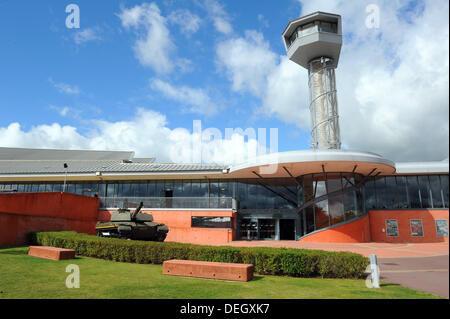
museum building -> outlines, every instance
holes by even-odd
[[[250,162],[234,166],[202,164],[159,163],[150,158],[134,158],[132,152],[56,150],[0,148],[0,194],[52,192],[64,192],[87,196],[98,196],[100,200],[98,220],[108,220],[110,213],[118,208],[136,207],[142,200],[145,212],[152,214],[156,220],[169,226],[168,241],[199,243],[224,243],[234,240],[287,240],[353,242],[383,241],[392,242],[427,242],[448,241],[448,210],[449,206],[448,161],[436,162],[394,163],[373,153],[338,150],[305,150],[264,155]]]
[[[329,13],[316,12],[289,22],[282,36],[289,59],[308,70],[311,125],[312,149],[276,153],[259,156],[237,165],[159,163],[153,158],[136,158],[133,151],[44,150],[38,149],[0,148],[0,194],[0,227],[6,228],[6,217],[2,220],[2,202],[11,201],[14,194],[67,193],[99,198],[98,220],[104,221],[109,219],[111,212],[123,207],[135,207],[142,201],[144,205],[143,211],[152,214],[155,220],[169,226],[167,241],[195,243],[225,243],[235,240],[293,240],[319,242],[448,242],[449,188],[449,160],[429,162],[394,162],[371,152],[341,149],[339,121],[335,75],[342,43],[341,16]]]

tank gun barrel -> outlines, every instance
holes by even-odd
[[[139,205],[136,209],[131,215],[131,220],[134,220],[136,217],[138,213],[139,213],[143,206],[143,202],[141,201]]]

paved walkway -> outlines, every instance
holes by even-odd
[[[380,268],[380,280],[391,283],[397,284],[417,290],[420,290],[449,299],[449,255],[445,256],[427,257],[405,258],[384,258],[377,260]]]
[[[312,249],[332,251],[347,251],[361,254],[368,257],[372,254],[376,254],[378,258],[391,258],[414,257],[427,257],[449,255],[449,243],[407,243],[403,244],[383,243],[306,243],[295,241],[233,241],[223,245],[230,246],[257,247],[284,247],[289,248]]]
[[[230,246],[261,247],[282,247],[291,248],[314,249],[332,251],[347,251],[361,254],[368,257],[372,254],[376,254],[380,268],[380,279],[387,282],[397,284],[414,289],[431,293],[445,298],[449,298],[449,243],[407,243],[403,244],[381,243],[304,243],[296,241],[234,241],[225,245]]]

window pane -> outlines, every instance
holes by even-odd
[[[92,196],[92,189],[91,184],[84,183],[82,184],[77,184],[76,187],[76,193],[82,195],[88,196]]]
[[[432,205],[430,195],[429,183],[428,176],[418,176],[420,194],[422,203],[422,208],[432,208]]]
[[[240,181],[238,182],[237,183],[237,198],[239,202],[239,208],[243,209],[247,209],[248,208],[247,195],[247,184],[241,181]]]
[[[328,200],[324,200],[315,204],[315,218],[316,230],[330,226],[329,225],[329,219],[328,204]]]
[[[192,217],[191,221],[191,225],[192,227],[213,228],[232,228],[231,221],[231,217]]]
[[[386,193],[386,187],[385,178],[378,178],[375,182],[376,191],[377,197],[377,208],[380,209],[388,209],[388,204],[389,204],[387,200],[389,197]]]
[[[317,29],[317,25],[316,27],[315,23],[310,23],[301,27],[301,36],[304,36],[312,33],[316,31]]]
[[[341,179],[340,174],[329,174],[328,172],[327,177],[327,190],[328,194],[332,193],[333,192],[338,191],[342,189]]]
[[[406,180],[404,176],[396,176],[395,179],[396,181],[396,185],[395,192],[393,192],[394,198],[394,206],[392,207],[399,209],[404,209],[408,208],[408,204],[406,188]]]
[[[75,184],[71,183],[70,184],[66,184],[66,192],[69,193],[75,193]]]
[[[356,189],[358,190],[355,190],[356,197],[357,211],[358,216],[362,216],[365,212],[364,203],[363,193],[362,193],[361,189]]]
[[[104,183],[100,183],[102,184],[98,184],[98,196],[101,197],[105,197],[106,188],[106,184]]]
[[[307,207],[304,209],[306,222],[306,233],[309,233],[315,230],[315,225],[314,206],[312,205],[308,207]]]
[[[164,190],[165,188],[164,181],[157,181],[156,184],[156,197],[164,197],[165,195],[165,190]]]
[[[314,182],[315,194],[315,198],[317,198],[321,196],[326,195],[326,188],[325,181],[322,180],[322,181],[319,180]]]
[[[303,188],[302,186],[303,192],[303,202],[305,203],[313,199],[314,197],[314,188],[312,176],[311,174],[303,177],[303,184],[302,182]]]
[[[55,184],[54,183],[53,192],[62,192],[62,190],[63,184],[59,183]]]
[[[444,198],[444,206],[447,208],[449,208],[449,176],[447,175],[441,175],[440,177],[441,181],[441,185]]]
[[[183,188],[183,184],[181,180],[179,181],[174,181],[173,186],[173,196],[176,197],[185,197],[184,195]]]
[[[115,184],[115,196],[119,197],[123,197],[124,196],[122,191],[123,187],[123,184],[122,183],[119,183]]]
[[[211,198],[215,198],[219,196],[219,183],[217,182],[210,182],[209,187],[209,197]]]
[[[394,176],[390,176],[385,178],[385,182],[384,201],[387,209],[393,209],[398,208],[397,206],[397,202],[396,198],[397,190],[396,179]]]
[[[186,197],[191,197],[192,195],[192,191],[191,180],[184,180],[183,183],[183,196]]]
[[[354,191],[351,191],[344,193],[344,204],[345,216],[345,220],[349,220],[357,216],[357,206],[355,193]]]
[[[440,180],[438,175],[430,175],[429,178],[431,191],[432,199],[432,204],[433,208],[443,208],[443,204],[441,190]]]
[[[421,203],[420,198],[418,181],[417,176],[407,176],[407,186],[409,201],[409,207],[412,208],[421,208]]]
[[[365,200],[366,210],[377,209],[377,203],[375,183],[374,179],[370,179],[370,180],[366,182],[364,188],[365,196]]]
[[[107,191],[106,196],[109,197],[113,197],[115,194],[115,184],[107,184]]]
[[[269,202],[271,201],[267,199],[271,197],[270,193],[271,194],[272,193],[270,190],[260,185],[258,185],[258,189],[257,194],[258,192],[257,208],[262,209],[267,209],[271,208]]]
[[[135,196],[138,197],[146,197],[147,193],[147,183],[143,182],[145,183],[142,183],[136,184]]]
[[[148,183],[146,196],[151,197],[157,197],[156,190],[156,183],[153,181],[149,181]]]
[[[255,209],[257,206],[257,194],[258,189],[257,185],[253,184],[248,184],[248,193],[247,204],[249,209]]]
[[[320,24],[320,29],[322,32],[326,32],[337,33],[337,24],[335,23],[333,23],[321,21]]]
[[[331,225],[333,225],[344,221],[344,208],[341,194],[336,196],[331,196],[328,203],[329,207],[329,211],[331,223]]]

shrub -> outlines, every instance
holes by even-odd
[[[283,248],[208,246],[178,243],[162,242],[133,241],[110,238],[103,238],[85,234],[81,234],[71,231],[60,231],[58,232],[40,232],[30,233],[30,241],[34,244],[46,246],[53,246],[63,248],[74,249],[77,255],[92,257],[116,261],[149,264],[162,264],[164,260],[178,259],[253,264],[255,273],[262,274],[295,276],[296,277],[349,278],[361,278],[369,262],[368,258],[358,254],[343,252],[331,252],[314,250]]]

